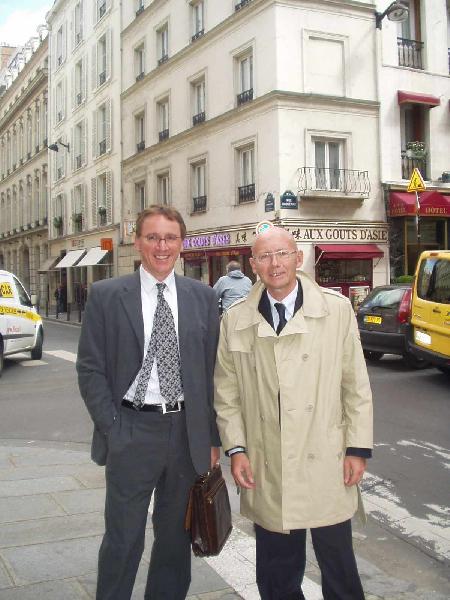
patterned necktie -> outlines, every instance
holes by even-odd
[[[285,310],[286,308],[284,304],[280,303],[275,303],[274,305],[278,313],[279,317],[279,323],[276,331],[277,335],[279,335],[286,324],[287,322],[285,315]]]
[[[158,292],[157,303],[149,346],[139,376],[133,403],[138,410],[143,406],[146,392],[154,361],[156,359],[158,377],[161,395],[168,406],[173,407],[179,399],[183,392],[181,377],[181,368],[177,337],[172,312],[163,294],[166,283],[157,283]]]

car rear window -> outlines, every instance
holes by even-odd
[[[421,262],[418,276],[417,287],[417,295],[422,299],[439,303],[450,304],[450,261],[437,258],[427,258]]]
[[[369,295],[365,299],[360,308],[398,308],[405,292],[405,288],[395,288],[393,289],[387,289],[375,290]]]

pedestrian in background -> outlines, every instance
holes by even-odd
[[[240,263],[237,261],[230,261],[226,267],[227,274],[219,278],[213,287],[216,293],[223,312],[224,312],[237,300],[247,296],[252,286],[252,283],[250,279],[242,273]]]
[[[171,207],[151,206],[137,217],[135,246],[141,257],[142,265],[135,273],[118,278],[99,281],[92,285],[86,307],[79,345],[77,364],[80,391],[95,425],[92,449],[93,461],[106,466],[105,534],[99,552],[97,591],[97,600],[130,600],[144,545],[145,531],[151,495],[155,492],[152,517],[154,538],[145,593],[146,600],[183,600],[188,592],[191,576],[190,538],[183,526],[190,488],[198,474],[206,473],[219,459],[219,441],[213,407],[213,373],[217,346],[219,319],[216,297],[211,288],[195,280],[174,274],[174,266],[181,250],[186,228],[180,213]]]
[[[323,600],[363,600],[364,596],[352,547],[351,518],[358,509],[360,497],[357,485],[363,475],[372,447],[372,404],[370,386],[353,309],[348,299],[333,291],[321,288],[303,272],[296,273],[302,263],[302,252],[297,250],[294,238],[285,230],[274,227],[256,237],[252,250],[251,266],[260,279],[253,287],[248,297],[230,308],[222,320],[215,376],[217,421],[223,447],[231,458],[232,475],[241,489],[241,513],[255,523],[256,541],[256,578],[262,600],[299,600],[304,598],[301,588],[305,567],[305,549],[306,529],[310,527],[314,549],[321,572]]]

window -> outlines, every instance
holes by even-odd
[[[420,298],[432,302],[446,304],[450,304],[450,261],[438,258],[426,258],[421,263],[418,278],[417,293]],[[432,312],[438,312],[436,309]]]
[[[253,201],[255,200],[254,166],[254,146],[252,145],[251,145],[238,149],[238,179],[239,183],[238,188],[238,203],[240,204]]]
[[[193,126],[205,121],[205,82],[204,77],[203,79],[196,81],[191,84],[192,88],[193,115]]]
[[[65,59],[65,28],[62,24],[57,31],[56,38],[56,49],[55,66],[55,70],[59,68],[63,63]]]
[[[84,188],[84,184],[79,184],[74,187],[72,191],[72,225],[74,233],[82,232],[83,230],[85,218],[85,211]]]
[[[134,49],[134,57],[135,71],[136,81],[138,81],[144,77],[145,73],[145,51],[144,42]]]
[[[32,122],[31,113],[32,112],[28,111],[27,122],[27,126],[26,124],[27,129],[26,134],[27,132],[27,159],[31,159],[32,147]]]
[[[168,27],[168,23],[165,23],[161,28],[157,30],[157,47],[158,65],[162,64],[168,60],[168,41],[169,34]]]
[[[58,194],[55,199],[53,203],[53,227],[55,236],[59,236],[63,234],[64,219],[65,209],[64,194]]]
[[[66,153],[64,148],[60,147],[59,151],[54,153],[55,155],[55,181],[59,181],[61,179],[65,176],[65,161]],[[58,140],[61,141],[63,140]]]
[[[158,102],[157,107],[158,112],[159,132],[159,140],[160,142],[168,139],[169,135],[169,102],[168,97]]]
[[[157,175],[157,200],[158,204],[165,205],[170,205],[170,191],[169,187],[170,181],[168,172]]]
[[[56,93],[55,108],[56,113],[55,116],[55,123],[57,124],[61,122],[65,117],[65,88],[64,81],[60,81],[56,86],[55,95]]]
[[[341,184],[341,166],[343,162],[343,142],[339,140],[313,140],[314,147],[315,173],[315,189],[326,190],[339,190],[343,188]]]
[[[418,168],[424,178],[427,178],[428,156],[426,145],[427,132],[429,131],[429,108],[418,104],[404,105],[400,107],[401,146],[402,179],[410,179],[413,169]],[[421,142],[423,147],[422,152],[417,150],[418,145],[414,142]],[[413,151],[410,146],[417,147]]]
[[[144,0],[137,0],[136,3],[136,16],[139,16],[145,9],[145,7]]]
[[[238,69],[238,85],[237,104],[240,105],[253,99],[253,57],[252,53],[247,53],[246,55],[242,56],[237,59]]]
[[[13,126],[12,141],[12,155],[13,169],[15,169],[17,165],[17,137],[16,126]]]
[[[41,131],[40,126],[40,110],[39,106],[36,106],[35,111],[35,122],[34,120],[35,128],[35,132],[34,136],[35,140],[35,148],[36,152],[39,152],[40,146],[41,137],[40,132]]]
[[[93,226],[102,225],[112,222],[112,171],[107,171],[91,179],[91,199],[92,221]]]
[[[204,0],[199,0],[191,5],[192,19],[192,41],[194,41],[200,37],[204,34]]]
[[[105,33],[99,40],[97,46],[97,70],[98,76],[97,85],[100,86],[106,82],[107,74],[107,37]]]
[[[73,134],[72,149],[73,170],[77,170],[86,164],[86,124],[85,120],[82,120],[75,125]]]
[[[146,185],[145,181],[141,181],[135,184],[135,211],[137,214],[141,212],[145,209],[146,205]]]
[[[109,9],[110,7],[110,0],[94,0],[95,4],[95,22],[97,22],[101,19],[103,18],[103,17]]]
[[[85,58],[81,59],[75,64],[73,78],[73,84],[72,88],[73,94],[73,108],[76,108],[82,104],[86,99],[86,62]]]
[[[206,162],[205,160],[195,163],[191,165],[191,176],[192,198],[193,203],[192,208],[193,213],[205,212],[207,206],[206,183]]]
[[[82,0],[75,5],[73,19],[73,45],[74,49],[82,42],[83,38],[83,5]]]
[[[92,143],[93,153],[93,157],[96,158],[103,155],[111,150],[112,142],[111,121],[112,113],[111,100],[107,99],[93,114],[93,138]]]
[[[420,12],[421,14],[420,0],[402,0],[402,3],[408,7],[408,16],[406,20],[398,23],[398,34],[397,41],[399,66],[404,66],[419,69],[423,69],[423,49],[424,45],[421,39],[421,27]]]
[[[145,112],[141,112],[135,116],[135,133],[137,149],[137,152],[142,152],[145,148]]]

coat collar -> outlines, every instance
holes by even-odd
[[[308,330],[306,318],[320,318],[328,315],[329,313],[325,297],[319,286],[305,273],[301,271],[297,275],[300,281],[303,291],[303,305],[295,314],[282,331],[279,337],[296,333],[306,333]],[[244,302],[235,307],[239,312],[235,326],[236,330],[242,330],[258,324],[258,335],[264,337],[277,336],[272,327],[258,310],[258,306],[265,287],[259,280],[252,288],[252,289]]]

